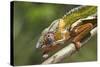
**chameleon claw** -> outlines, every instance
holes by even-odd
[[[76,42],[75,45],[76,50],[78,51],[80,48],[80,42]]]
[[[80,44],[82,43],[78,42],[73,42],[75,45],[76,50],[79,51],[80,47]]]

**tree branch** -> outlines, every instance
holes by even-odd
[[[69,45],[60,50],[52,56],[43,62],[42,64],[51,64],[59,62],[65,58],[66,57],[71,56],[75,51],[76,53],[76,49],[74,44],[72,43],[69,44]],[[81,42],[81,47],[86,44],[84,43],[88,43],[86,42],[89,41],[91,38],[92,37],[97,33],[97,27],[96,27],[90,31],[91,35],[91,36],[86,39],[85,41]]]

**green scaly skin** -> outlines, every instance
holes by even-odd
[[[71,25],[76,21],[80,19],[85,18],[96,13],[97,13],[97,6],[80,6],[80,7],[72,9],[72,10],[67,13],[66,14],[62,19],[63,19],[66,24],[65,28],[66,27],[70,27],[70,25]]]

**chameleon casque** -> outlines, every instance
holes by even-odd
[[[88,32],[92,31],[90,30],[97,26],[97,17],[96,13],[97,11],[97,7],[95,6],[79,6],[71,10],[65,15],[61,18],[57,20],[56,20],[53,22],[51,24],[48,28],[44,29],[43,32],[42,32],[40,37],[37,43],[36,48],[40,48],[41,49],[43,53],[43,57],[46,58],[48,57],[48,53],[56,49],[57,47],[58,46],[63,44],[69,40],[70,39],[72,43],[74,43],[77,51],[80,47],[80,43],[83,38],[88,34],[90,33]],[[73,23],[76,22],[78,23]]]

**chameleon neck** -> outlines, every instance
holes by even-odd
[[[70,27],[70,25],[71,25],[76,21],[80,19],[85,18],[91,15],[96,13],[97,11],[97,7],[95,6],[80,6],[71,10],[67,13],[66,12],[66,16],[65,14],[62,18],[64,21],[66,26],[64,27]]]

